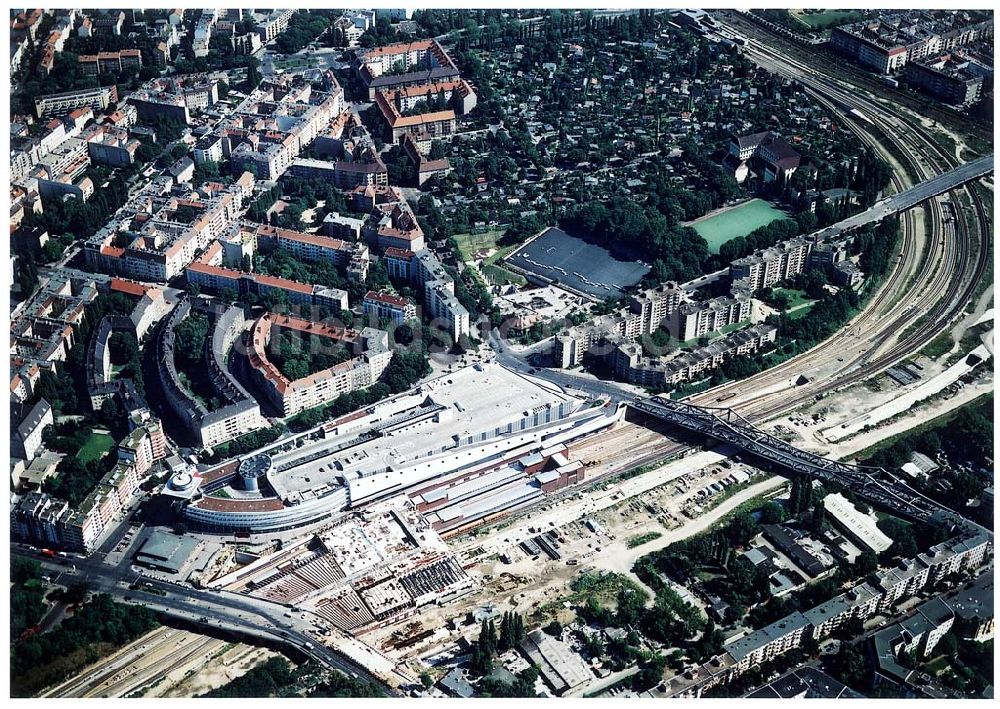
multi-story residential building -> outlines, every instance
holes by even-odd
[[[357,242],[362,239],[362,231],[364,227],[364,220],[339,214],[338,212],[330,212],[325,216],[321,226],[321,230],[324,235],[340,239],[346,239]]]
[[[167,117],[190,124],[192,111],[199,111],[214,105],[218,100],[218,82],[209,75],[199,75],[191,74],[179,78],[169,77],[152,79],[126,97],[126,101],[135,107],[140,118],[155,121],[160,117]]]
[[[454,281],[434,254],[425,248],[415,252],[411,268],[411,278],[415,285],[422,286],[424,290],[424,305],[426,313],[430,318],[443,320],[446,325],[453,340],[457,341],[461,336],[470,333],[470,316],[466,308],[462,306],[454,295]]]
[[[142,59],[140,49],[126,49],[116,52],[102,52],[92,55],[82,55],[78,56],[78,62],[84,75],[95,76],[104,73],[118,74],[127,71],[137,71],[142,68]]]
[[[727,358],[750,354],[761,349],[776,339],[776,329],[773,325],[759,324],[736,332],[703,347],[671,357],[657,358],[643,358],[640,344],[631,341],[615,340],[606,341],[606,355],[616,375],[634,384],[666,389],[682,382],[695,380],[699,376],[720,366]]]
[[[823,603],[803,612],[812,629],[811,636],[816,639],[828,637],[839,629],[848,621],[855,618],[863,621],[875,615],[880,592],[867,583],[861,583]]]
[[[957,594],[945,601],[955,616],[954,630],[959,636],[977,642],[984,642],[993,638],[995,631],[994,598],[994,581],[992,572],[984,575],[970,586],[965,587]]]
[[[415,318],[416,314],[415,305],[407,299],[386,291],[369,291],[363,301],[363,311],[366,316],[380,319],[385,318],[390,320],[397,325]]]
[[[810,626],[808,618],[801,613],[795,612],[769,625],[730,643],[725,646],[727,653],[735,660],[734,671],[740,673],[758,665],[765,663],[790,650],[800,647],[804,637],[807,637]]]
[[[257,31],[263,43],[267,43],[273,40],[287,28],[291,19],[295,12],[293,9],[276,9],[257,25]]]
[[[894,73],[910,63],[993,36],[992,16],[974,11],[961,13],[947,12],[906,11],[894,14],[881,14],[877,18],[834,28],[831,33],[830,44],[833,49],[865,67],[884,74]]]
[[[411,279],[411,265],[415,256],[415,252],[394,247],[390,247],[385,250],[383,257],[383,262],[390,278],[402,280],[409,282]]]
[[[795,612],[771,625],[726,644],[723,652],[692,672],[675,678],[668,689],[668,696],[699,696],[703,690],[728,681],[749,669],[800,646],[805,639],[822,640],[852,618],[865,620],[877,614],[886,614],[896,601],[911,597],[930,583],[929,566],[918,559],[908,559],[895,568],[876,572],[871,579],[828,601],[802,613]],[[958,619],[959,629],[972,627],[973,631],[992,625],[979,619],[992,617],[992,604],[987,610],[979,592],[970,593],[967,599],[961,592],[951,599],[934,598],[918,607],[916,613],[878,633],[871,640],[877,673],[897,682],[907,683],[914,670],[898,664],[899,651],[914,652],[922,656],[930,652]],[[992,549],[992,535],[965,530],[942,545],[949,555],[959,559],[958,569],[968,571],[980,566]],[[963,613],[974,618],[970,626],[962,626]],[[982,585],[992,585],[991,573]]]
[[[423,249],[425,244],[423,231],[408,204],[404,201],[400,201],[377,211],[374,216],[370,218],[363,231],[364,240],[371,246],[381,252],[388,248],[393,247],[404,250],[419,252]]]
[[[165,42],[160,42],[153,48],[153,62],[154,66],[160,69],[165,69],[170,60],[170,52],[168,44]]]
[[[317,406],[328,404],[342,394],[370,386],[378,380],[392,358],[392,351],[388,345],[388,333],[367,327],[360,332],[332,327],[303,319],[267,313],[255,322],[248,339],[247,354],[254,381],[273,406],[286,417]],[[291,330],[345,344],[358,354],[345,362],[296,380],[289,380],[267,356],[267,351],[274,329]]]
[[[639,328],[642,334],[651,334],[661,328],[667,326],[672,313],[679,306],[684,295],[683,291],[678,288],[676,284],[668,282],[654,288],[639,292],[630,299],[630,311],[640,316]]]
[[[417,84],[423,84],[456,79],[460,74],[459,70],[442,46],[434,39],[382,46],[357,51],[358,71],[361,80],[368,88],[370,100],[374,100],[379,91]]]
[[[154,462],[165,458],[167,454],[167,442],[161,421],[152,415],[149,409],[142,408],[131,411],[129,417],[129,426],[132,431],[141,426],[149,435],[152,458]]]
[[[144,427],[137,427],[130,432],[123,441],[118,444],[118,459],[134,469],[137,475],[144,475],[150,468],[154,461],[151,437]]]
[[[220,136],[209,134],[199,139],[195,145],[193,151],[193,155],[195,164],[200,166],[208,162],[220,163],[224,159],[223,140]]]
[[[202,11],[195,25],[192,41],[192,50],[195,57],[204,57],[208,56],[210,49],[210,45],[215,25],[218,19],[219,13],[219,9],[207,9]]]
[[[766,248],[755,254],[735,260],[731,263],[729,272],[735,291],[740,290],[751,293],[759,289],[771,286],[804,270],[808,262],[808,258],[813,245],[811,240],[800,237],[796,237],[773,247]]]
[[[53,498],[44,493],[33,492],[12,501],[11,518],[11,532],[15,538],[52,548],[64,548],[87,553],[91,553],[103,536],[131,501],[149,469],[141,472],[137,466],[122,459],[98,483],[95,489],[75,508],[70,508],[67,502]],[[150,458],[147,444],[140,443],[142,429],[136,429],[124,442],[125,458],[137,453],[144,465]]]
[[[876,633],[869,642],[875,662],[876,683],[880,684],[884,679],[897,684],[904,685],[909,684],[915,670],[900,663],[899,658],[905,654],[911,654],[920,660],[928,658],[939,641],[951,628],[954,623],[954,614],[947,604],[940,598],[934,598],[918,606],[915,613],[898,622]]]
[[[30,492],[22,497],[11,507],[11,533],[13,538],[34,541],[46,547],[60,545],[63,537],[58,523],[71,513],[68,503],[41,492]]]
[[[18,12],[11,20],[10,30],[12,39],[22,41],[27,38],[35,40],[39,22],[48,11],[40,9],[29,10]]]
[[[40,286],[30,298],[17,306],[13,312],[10,330],[12,371],[20,369],[25,364],[34,363],[42,369],[52,371],[54,363],[64,361],[76,340],[76,332],[83,320],[86,308],[98,295],[96,281],[54,272],[41,280]]]
[[[213,390],[225,404],[210,412],[184,385],[177,371],[174,356],[174,330],[191,312],[191,302],[185,299],[176,308],[168,320],[161,326],[156,338],[156,351],[159,377],[166,401],[180,421],[189,437],[203,447],[212,447],[268,425],[257,403],[228,371],[225,362],[233,343],[242,332],[242,311],[218,314],[215,319],[208,365]]]
[[[263,45],[260,35],[256,33],[250,33],[243,35],[238,35],[233,38],[234,53],[238,55],[252,55],[259,51]]]
[[[582,363],[584,355],[590,352],[593,347],[611,338],[634,338],[650,334],[664,326],[668,326],[680,304],[687,302],[687,295],[673,283],[665,283],[657,287],[641,292],[630,299],[629,307],[617,313],[598,317],[588,323],[570,328],[555,338],[555,350],[556,360],[562,368],[576,366]],[[611,352],[609,348],[604,351],[604,356]]]
[[[221,245],[238,242],[232,250],[231,262],[242,262],[244,255],[251,257],[256,247],[257,231],[238,229],[235,233],[226,236],[233,241],[213,242],[196,262],[190,264],[186,270],[187,281],[217,292],[228,289],[238,294],[252,293],[260,297],[279,292],[286,301],[293,304],[325,306],[334,309],[348,309],[347,291],[315,285],[304,284],[283,278],[246,272],[222,266],[226,251]],[[367,251],[363,245],[355,245],[355,249],[349,253],[333,250],[325,253],[337,263],[346,263],[347,277],[364,281],[367,265]],[[286,234],[285,238],[292,240],[297,233],[287,230],[276,230]],[[274,229],[265,225],[268,231]]]
[[[672,311],[668,326],[672,336],[682,341],[689,341],[713,333],[718,333],[727,327],[749,320],[751,312],[751,299],[743,294],[738,294],[732,297],[721,297],[701,302],[686,302],[679,305]]]
[[[897,601],[911,596],[926,585],[929,577],[929,568],[917,558],[900,561],[899,565],[878,571],[873,580],[874,584],[883,593],[878,612],[888,612]]]
[[[984,78],[983,74],[972,70],[973,64],[957,53],[950,53],[907,64],[904,76],[908,82],[947,104],[958,106],[970,106],[978,101],[982,93]]]
[[[34,404],[16,403],[11,404],[11,456],[29,462],[33,460],[42,446],[43,435],[46,428],[54,423],[54,416],[50,405],[45,399],[41,398]]]
[[[416,252],[396,247],[389,247],[386,251],[386,267],[391,277],[408,281],[416,287],[423,289],[424,299],[424,312],[427,317],[438,322],[449,334],[454,342],[470,332],[471,322],[469,312],[454,295],[454,281],[434,254],[425,248]]]
[[[81,133],[81,139],[85,141],[88,155],[94,163],[116,167],[124,167],[134,163],[136,152],[141,144],[136,138],[131,137],[127,129],[120,128],[104,125],[95,125]]]
[[[410,115],[404,115],[396,107],[396,92],[378,91],[375,97],[375,104],[379,109],[387,125],[386,138],[390,143],[398,142],[403,135],[426,135],[432,138],[440,138],[454,134],[456,127],[456,113],[450,109]]]
[[[435,176],[448,174],[452,169],[448,158],[430,159],[424,154],[413,135],[407,133],[402,136],[401,145],[415,167],[418,188],[422,186],[430,179]]]
[[[339,267],[346,268],[360,261],[367,262],[369,257],[368,247],[362,243],[275,227],[268,225],[258,225],[254,231],[258,246],[265,250],[278,248],[290,252],[296,257],[308,262],[319,261],[328,261]]]
[[[331,120],[343,111],[343,91],[331,75],[327,80],[331,90],[325,93],[313,91],[310,83],[291,77],[264,82],[216,126],[216,134],[223,138],[223,154],[230,158],[233,171],[250,170],[261,179],[276,180],[291,166],[296,157],[330,125]]]
[[[331,182],[341,189],[352,189],[359,186],[388,185],[388,172],[386,166],[373,150],[369,159],[360,161],[350,160],[329,161],[303,158],[295,158],[289,167],[289,172],[292,176]]]
[[[918,555],[917,562],[928,569],[927,581],[931,584],[936,584],[949,575],[961,572],[966,569],[978,567],[983,561],[991,546],[991,542],[985,533],[966,538],[947,541],[930,547],[927,551]]]
[[[65,114],[75,109],[88,106],[96,112],[102,112],[118,101],[117,86],[112,86],[53,94],[41,95],[34,98],[36,115],[40,118]]]
[[[94,35],[108,34],[117,36],[121,34],[125,19],[125,15],[124,11],[118,10],[110,10],[90,18],[92,22],[92,31]]]
[[[155,178],[122,209],[125,215],[98,232],[85,243],[84,252],[89,267],[143,281],[166,282],[184,271],[198,252],[204,251],[214,239],[221,237],[232,226],[252,195],[255,182],[251,173],[244,173],[233,184],[206,183],[199,187],[196,198],[171,196],[173,179],[169,177]],[[194,216],[192,221],[185,223],[176,221],[182,208]]]

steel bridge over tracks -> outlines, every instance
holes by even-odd
[[[785,441],[761,430],[731,409],[702,407],[661,397],[652,397],[629,403],[633,408],[692,432],[700,434],[728,443],[791,472],[842,485],[873,506],[916,521],[928,522],[940,518],[942,510],[939,506],[884,470],[877,468],[865,468],[829,459],[799,449]]]

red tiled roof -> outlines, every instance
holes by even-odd
[[[255,280],[259,283],[268,286],[308,294],[312,294],[312,287],[298,282],[278,277],[270,276],[259,274],[254,274]]]
[[[279,511],[285,508],[283,504],[279,499],[245,500],[204,497],[193,505],[198,508],[212,511],[229,512],[256,512]]]
[[[146,293],[147,287],[141,284],[129,280],[118,278],[111,278],[111,290],[140,297]]]

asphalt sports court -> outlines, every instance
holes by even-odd
[[[603,300],[609,296],[620,297],[626,288],[639,282],[651,267],[640,261],[626,261],[615,258],[607,249],[570,235],[558,228],[552,227],[507,257],[506,262],[524,271],[549,280],[558,280],[559,284]]]

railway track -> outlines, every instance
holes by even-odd
[[[841,332],[807,352],[746,380],[719,387],[690,399],[693,403],[710,404],[729,394],[770,389],[788,379],[789,375],[832,363],[831,356],[846,363],[833,376],[833,381],[843,381],[845,372],[860,372],[862,379],[906,356],[930,340],[960,312],[964,302],[955,303],[959,285],[969,279],[973,285],[981,278],[988,261],[989,229],[978,194],[970,188],[963,188],[971,197],[983,238],[973,265],[969,257],[974,237],[960,209],[955,209],[957,238],[938,240],[938,235],[945,232],[940,200],[929,200],[932,232],[926,235],[928,249],[913,280],[906,278],[909,268],[902,259],[864,310]],[[916,125],[904,114],[862,100],[825,77],[813,78],[816,72],[806,65],[796,65],[798,73],[789,77],[798,81],[819,100],[836,110],[851,107],[864,111],[883,136],[894,140],[897,154],[907,156],[910,170],[919,180],[954,166],[955,156],[945,152],[922,126]],[[780,391],[746,396],[730,405],[749,416],[780,413],[780,408],[765,406],[760,403],[777,398],[788,404],[787,388]],[[789,71],[768,48],[750,44],[749,50],[764,68],[788,75]],[[912,236],[912,212],[906,212],[902,254],[912,260],[919,258]],[[898,347],[889,350],[886,357],[877,356],[879,351],[919,318],[925,322]],[[857,126],[851,125],[861,139],[885,155],[890,152]],[[868,333],[869,346],[859,348],[854,336],[872,328],[876,331]],[[903,176],[896,174],[893,183],[897,190],[905,187]],[[841,356],[852,346],[860,354],[850,358]],[[918,294],[915,299],[896,298],[906,292]],[[953,205],[959,204],[956,190],[949,193]],[[800,404],[810,397],[795,395]]]
[[[932,227],[925,236],[926,252],[917,249],[913,209],[903,213],[902,249],[897,264],[862,311],[840,332],[809,351],[754,376],[688,398],[689,402],[711,406],[723,395],[765,389],[788,379],[789,374],[842,359],[844,365],[833,374],[806,387],[749,396],[726,404],[757,425],[827,394],[867,379],[924,347],[961,313],[989,264],[991,226],[980,195],[968,186],[948,192],[955,216],[955,239],[946,238],[940,197],[926,202]],[[798,64],[803,76],[792,75],[819,101],[835,111],[854,106],[866,116],[890,144],[884,145],[857,125],[849,124],[859,139],[883,155],[908,166],[908,175],[893,173],[892,184],[897,193],[916,181],[924,180],[955,165],[955,155],[946,153],[928,131],[910,116],[861,97],[856,88],[839,86],[812,68]],[[587,487],[599,486],[631,470],[664,461],[691,449],[685,443],[673,443],[632,461],[624,469],[609,471],[588,481]],[[876,329],[866,337],[871,346],[862,346],[854,357],[842,357],[845,345],[859,346],[856,338],[870,328]],[[957,196],[964,190],[969,196],[975,216],[971,226]],[[545,497],[548,505],[582,492],[575,486]],[[764,56],[761,65],[779,74],[788,74],[776,59]],[[526,515],[530,510],[526,508],[507,520]],[[871,82],[862,82],[862,88],[872,89]],[[903,297],[917,292],[916,299]]]
[[[165,671],[191,663],[203,655],[211,655],[223,642],[211,637],[189,635],[182,632],[161,628],[154,637],[141,638],[93,669],[56,687],[44,696],[64,698],[123,697],[162,677]]]
[[[909,109],[939,123],[949,124],[972,137],[988,143],[992,141],[992,129],[988,130],[973,119],[949,109],[942,108],[933,100],[916,96],[898,89],[892,90],[862,68],[853,65],[823,45],[814,45],[807,47],[769,31],[748,14],[733,10],[721,10],[712,14],[742,34],[766,38],[770,44],[787,55],[808,60],[811,65],[829,74],[840,74],[849,77],[851,84],[877,94],[889,94],[892,100]]]

